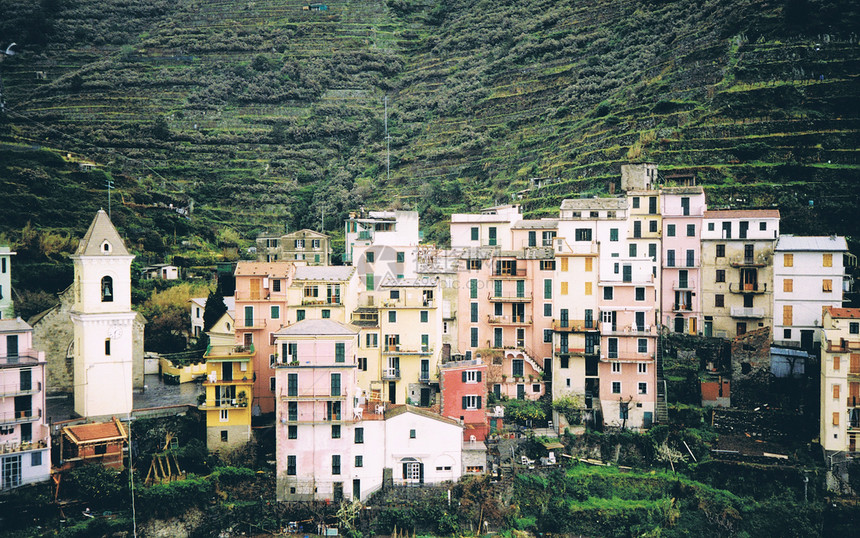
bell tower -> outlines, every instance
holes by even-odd
[[[120,416],[130,413],[132,406],[133,325],[136,314],[131,308],[131,263],[134,258],[127,250],[123,241],[104,210],[99,210],[72,258],[74,265],[74,302],[71,313],[74,326],[74,411],[84,417]]]

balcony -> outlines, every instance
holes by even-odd
[[[503,295],[497,296],[492,293],[488,294],[488,300],[491,302],[531,302],[532,298],[532,292],[525,292],[521,294],[517,294],[512,296],[503,292]]]
[[[36,350],[27,350],[25,351],[21,351],[15,355],[8,355],[4,356],[0,355],[0,368],[5,367],[28,366],[37,364],[45,361],[44,353]]]
[[[382,370],[382,380],[400,380],[400,372],[399,368],[386,368]]]
[[[488,322],[492,325],[531,325],[533,321],[531,316],[512,316],[508,315],[498,316],[488,315]]]
[[[419,374],[419,378],[418,378],[420,383],[428,383],[431,381],[431,377],[429,372],[422,372]]]
[[[841,339],[837,341],[832,342],[828,340],[826,350],[829,353],[837,353],[860,352],[860,340],[856,341]]]
[[[383,308],[400,308],[404,309],[409,308],[435,308],[434,300],[430,299],[417,298],[409,300],[399,299],[390,299],[382,300],[380,307]]]
[[[31,410],[24,410],[7,413],[0,413],[0,425],[10,425],[36,421],[40,419],[42,415],[41,409]]]
[[[759,255],[751,257],[744,256],[740,257],[734,257],[729,260],[729,265],[733,267],[764,267],[768,265],[768,257],[763,254],[759,254]]]
[[[225,386],[226,385],[246,385],[250,386],[254,384],[253,373],[250,378],[244,377],[241,379],[233,379],[229,380],[219,379],[217,376],[212,378],[211,374],[205,378],[203,382],[204,386],[208,385],[212,386],[213,385]],[[248,372],[243,372],[244,375]]]
[[[279,395],[282,400],[297,401],[325,401],[346,400],[345,390],[343,394],[333,395],[330,394],[331,390],[326,390],[325,392],[301,391],[297,391],[292,394],[288,391]]]
[[[204,359],[208,361],[247,361],[254,355],[255,351],[253,344],[247,345],[209,345],[204,355]]]
[[[692,306],[688,304],[678,303],[674,303],[672,309],[673,312],[692,312]]]
[[[249,301],[268,301],[270,298],[270,291],[267,289],[263,289],[261,290],[252,292],[248,291],[242,291],[236,290],[234,295],[237,302],[242,301],[248,302]]]
[[[597,331],[597,322],[594,320],[558,320],[554,319],[552,322],[552,329],[557,332],[586,332]]]
[[[765,314],[764,308],[752,307],[732,307],[730,311],[731,317],[742,318],[763,318]]]
[[[302,299],[302,306],[325,306],[329,307],[336,306],[342,306],[343,304],[340,297],[334,297],[330,299],[322,299],[311,297],[306,297]]]
[[[36,450],[44,449],[48,447],[48,438],[35,441],[31,441],[13,442],[7,441],[3,443],[0,443],[0,455],[7,454],[11,454]]]
[[[731,293],[742,294],[762,294],[767,292],[767,283],[729,283],[729,290]]]
[[[0,398],[5,397],[27,395],[35,394],[42,390],[42,386],[41,382],[31,383],[30,387],[21,387],[19,383],[4,385],[0,385]]]
[[[519,267],[515,269],[508,269],[502,268],[501,270],[493,269],[491,276],[495,278],[522,278],[527,276],[527,271],[525,267]]]
[[[694,290],[694,288],[691,281],[687,280],[688,281],[674,281],[672,290],[676,291],[689,291]]]
[[[247,398],[242,399],[232,398],[223,398],[216,400],[207,400],[202,404],[198,406],[198,409],[203,410],[225,409],[242,408],[248,408],[248,402]]]
[[[600,346],[592,346],[589,348],[582,348],[560,347],[555,347],[555,354],[560,357],[581,356],[595,356],[600,354]]]
[[[700,260],[697,259],[689,260],[685,258],[672,258],[666,257],[664,260],[664,268],[679,269],[694,269],[700,267]]]
[[[256,318],[254,319],[237,319],[235,323],[235,329],[242,330],[265,329],[269,320],[266,318]],[[276,323],[280,323],[280,320],[271,320]]]
[[[433,353],[433,348],[429,346],[420,346],[420,349],[411,349],[399,344],[397,345],[388,345],[383,348],[383,354],[388,355],[425,355]]]
[[[601,335],[639,336],[643,336],[656,335],[656,326],[646,325],[633,325],[621,326],[617,325],[613,327],[610,323],[600,323],[600,329]]]
[[[846,398],[847,402],[847,407],[850,408],[855,408],[860,407],[860,397],[854,396],[850,396]]]

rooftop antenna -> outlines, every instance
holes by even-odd
[[[111,189],[114,187],[113,180],[109,175],[107,178],[106,176],[106,186],[108,190],[108,201],[109,209],[108,213],[110,219],[111,216]]]
[[[387,181],[390,182],[390,137],[388,131],[387,106],[388,96],[387,98],[387,94],[384,98],[385,108],[385,122],[384,120],[385,128],[386,150],[386,155]]]

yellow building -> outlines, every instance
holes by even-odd
[[[210,451],[236,447],[250,441],[254,375],[253,365],[254,345],[219,345],[215,344],[208,347],[205,353],[207,378],[204,383],[205,399],[198,407],[206,413],[207,445]]]
[[[833,308],[827,307],[823,317],[823,333],[821,343],[820,410],[820,443],[828,454],[834,456],[838,453],[858,451],[857,445],[860,438],[860,308]]]

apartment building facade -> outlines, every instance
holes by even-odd
[[[662,217],[661,312],[662,316],[661,323],[673,332],[696,335],[702,331],[703,307],[702,303],[701,274],[702,255],[701,250],[701,235],[706,202],[703,188],[694,186],[661,188],[663,219]]]
[[[824,312],[821,341],[820,404],[820,442],[825,451],[829,455],[841,452],[857,452],[860,439],[860,308],[835,308],[827,307]]]
[[[0,319],[5,319],[12,318],[14,314],[14,305],[12,296],[11,275],[11,257],[17,254],[7,245],[0,245]]]
[[[384,281],[390,279],[415,278],[417,274],[418,260],[418,248],[421,238],[418,213],[414,211],[370,211],[351,214],[345,225],[345,243],[344,262],[354,266],[358,272],[359,285],[362,290],[373,291]]]
[[[198,407],[206,416],[207,446],[210,451],[217,451],[243,445],[251,440],[251,413],[254,401],[254,344],[210,344],[204,354],[206,362],[206,378],[204,382],[205,399]]]
[[[286,261],[292,261],[311,266],[326,266],[331,264],[331,252],[330,239],[328,235],[308,229],[303,229],[294,232],[283,234],[275,234],[269,233],[261,234],[256,238],[257,261],[263,262]]]

